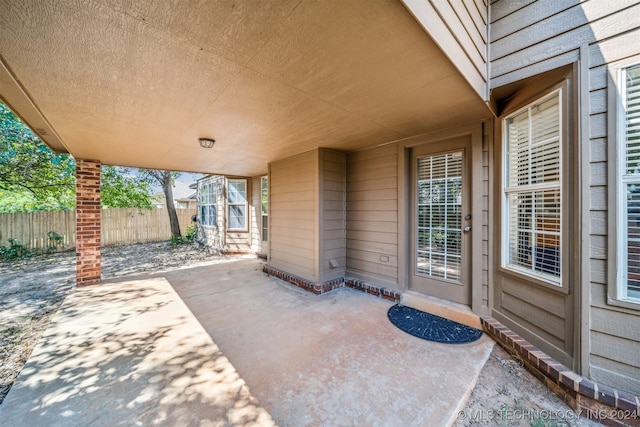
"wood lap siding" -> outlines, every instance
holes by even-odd
[[[454,0],[444,1],[422,0],[403,0],[404,4],[429,35],[447,55],[465,78],[482,98],[486,100],[487,92],[486,88],[487,78],[487,42],[488,8],[485,0]]]
[[[588,104],[590,167],[590,180],[589,193],[591,210],[590,215],[591,223],[589,261],[591,266],[590,331],[590,376],[594,380],[640,395],[640,331],[637,326],[640,322],[640,306],[635,310],[625,310],[607,303],[607,266],[609,249],[607,245],[609,216],[607,198],[610,186],[607,180],[608,160],[608,144],[616,144],[615,140],[608,140],[607,111],[608,84],[609,64],[639,54],[637,41],[640,37],[640,13],[632,8],[618,12],[621,32],[629,27],[622,22],[632,20],[636,26],[634,30],[609,39],[591,43],[589,47],[589,95]]]
[[[225,233],[226,229],[225,195],[225,177],[217,175],[205,178],[200,182],[198,192],[203,191],[203,184],[210,184],[215,187],[216,201],[215,199],[216,207],[215,211],[216,219],[216,225],[204,225],[200,222],[201,243],[214,248],[220,249],[224,248],[226,237]],[[202,213],[199,205],[198,217],[202,221]]]
[[[310,152],[275,162],[270,165],[270,222],[270,265],[274,267],[309,280],[316,280],[316,240],[317,210],[316,206],[317,152]]]
[[[320,150],[321,185],[320,192],[322,199],[322,203],[320,223],[322,230],[320,241],[321,246],[320,251],[321,255],[320,264],[320,283],[345,276],[346,256],[346,234],[345,230],[346,214],[346,194],[346,157],[344,153],[328,150]],[[335,260],[339,266],[333,269],[330,265],[330,260]]]
[[[385,146],[348,154],[347,162],[347,275],[397,289],[400,289],[398,282],[398,182],[397,145],[391,144]]]
[[[637,16],[640,16],[640,4],[633,5],[629,0],[585,1],[578,4],[568,0],[513,1],[501,0],[491,4],[490,38],[491,42],[490,57],[491,62],[490,87],[496,87],[578,61],[580,45],[610,38],[637,27]]]
[[[588,277],[582,279],[589,282],[590,294],[583,297],[589,300],[588,342],[581,343],[588,355],[581,371],[595,381],[622,389],[640,395],[640,337],[636,329],[640,321],[640,311],[619,308],[607,303],[608,261],[608,222],[610,218],[608,207],[608,146],[617,142],[608,138],[608,95],[612,93],[608,87],[609,64],[638,54],[638,42],[640,35],[640,2],[626,0],[597,1],[545,0],[534,1],[500,0],[491,3],[490,48],[491,67],[489,87],[494,88],[581,60],[588,61],[588,74],[582,76],[588,83],[588,93],[582,103],[581,120],[586,120],[581,146],[588,151],[589,169],[585,174],[589,182],[583,183],[583,193],[590,210],[587,215],[589,245],[584,250],[582,262],[587,264]],[[586,46],[587,57],[580,58],[580,46]]]
[[[251,190],[249,208],[249,221],[251,233],[251,251],[262,254],[266,254],[266,242],[262,242],[261,235],[261,227],[262,223],[261,212],[261,176],[251,178],[250,182]]]

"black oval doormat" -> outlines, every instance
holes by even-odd
[[[400,329],[416,337],[440,343],[457,344],[469,343],[478,340],[482,335],[483,331],[435,315],[417,310],[410,307],[395,304],[388,311],[388,317],[391,322]]]

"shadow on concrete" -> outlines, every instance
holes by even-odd
[[[486,335],[475,343],[451,346],[418,339],[395,328],[385,316],[391,303],[351,289],[340,289],[318,297],[263,275],[261,260],[243,259],[165,272],[160,275],[133,276],[75,290],[62,305],[0,409],[1,425],[18,426],[206,425],[225,426],[273,425],[290,426],[378,425],[399,426],[449,425],[455,420],[494,344]]]
[[[270,415],[259,406],[234,368],[166,281],[162,277],[143,280],[127,281],[79,289],[69,296],[44,335],[0,409],[1,424],[11,426],[70,426],[155,425],[274,425]]]

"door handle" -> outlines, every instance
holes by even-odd
[[[467,232],[471,231],[472,227],[470,225],[465,227],[464,227],[463,231],[466,233],[469,233]]]

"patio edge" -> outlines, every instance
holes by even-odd
[[[592,381],[574,372],[539,349],[491,317],[482,317],[481,321],[484,331],[506,350],[520,361],[527,369],[582,417],[610,426],[622,426],[627,427],[640,426],[640,398],[629,393],[601,384]]]

